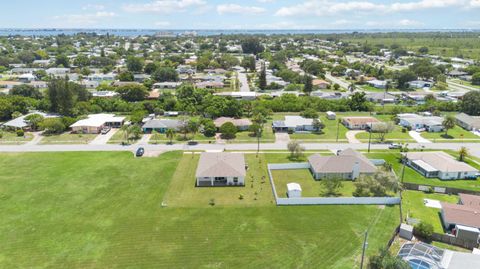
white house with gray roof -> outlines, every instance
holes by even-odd
[[[435,152],[413,152],[405,154],[406,158],[406,164],[427,178],[438,178],[442,180],[452,180],[470,178],[476,178],[479,172],[477,169],[463,162],[458,161],[448,154],[441,151]]]
[[[196,172],[196,186],[200,187],[219,186],[244,186],[245,184],[246,168],[244,155],[239,153],[220,152],[216,153],[209,152],[205,152],[200,154],[200,158]]]
[[[277,132],[308,132],[315,131],[315,129],[313,125],[313,119],[310,119],[299,116],[285,116],[285,119],[282,121],[273,121],[272,126],[273,130]]]

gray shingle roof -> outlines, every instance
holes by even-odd
[[[213,153],[203,152],[200,157],[196,172],[196,177],[245,177],[246,173],[245,166],[245,159],[243,154],[222,152],[220,153]]]

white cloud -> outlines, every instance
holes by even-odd
[[[105,6],[100,4],[88,4],[84,6],[83,5],[82,10],[104,10],[105,8]]]
[[[273,3],[277,1],[275,0],[257,0],[257,2],[262,3]]]
[[[424,24],[418,21],[406,19],[402,19],[404,20],[400,20],[398,24],[400,25],[398,26],[413,27],[417,26],[421,26]]]
[[[437,8],[460,7],[467,5],[473,7],[476,5],[480,5],[480,0],[469,0],[470,2],[466,0],[426,0],[407,2],[396,2],[389,4],[380,4],[375,2],[363,1],[357,1],[337,2],[329,0],[309,0],[297,5],[282,7],[275,14],[278,16],[290,16],[313,15],[319,16],[324,15],[332,15],[340,13],[353,12],[380,12],[385,13],[390,12],[401,12],[421,10]]]
[[[469,2],[469,6],[475,8],[480,8],[480,0],[472,0]]]
[[[265,13],[266,9],[260,7],[252,6],[243,6],[236,4],[223,4],[217,6],[217,12],[220,14],[228,14],[226,13],[240,14],[247,15]]]
[[[97,12],[88,14],[73,14],[61,15],[53,17],[54,20],[63,22],[62,23],[62,25],[75,26],[73,27],[89,26],[93,25],[105,19],[111,18],[116,16],[115,12],[97,11]]]
[[[170,26],[172,24],[168,21],[157,21],[156,23],[155,21],[155,26],[162,27]]]
[[[127,4],[123,6],[123,10],[130,12],[151,12],[165,14],[175,12],[181,12],[186,10],[191,7],[198,7],[206,5],[206,1],[202,0],[156,0],[158,1],[153,1],[149,3],[141,4]]]

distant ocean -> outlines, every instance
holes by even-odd
[[[207,30],[190,30],[186,29],[180,30],[144,29],[10,29],[4,28],[0,30],[0,36],[13,36],[17,35],[22,36],[54,36],[63,34],[66,35],[74,35],[80,33],[95,33],[99,35],[104,35],[108,34],[113,35],[127,37],[154,35],[158,33],[168,33],[174,35],[180,35],[194,32],[199,36],[232,35],[237,34],[254,35],[258,34],[271,35],[300,34],[334,34],[351,33],[355,32],[364,33],[376,33],[399,32],[475,32],[480,32],[480,30],[462,29],[367,29],[369,30],[355,29],[329,30]]]

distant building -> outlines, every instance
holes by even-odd
[[[276,132],[301,132],[306,131],[308,132],[315,131],[315,129],[313,125],[313,119],[309,119],[299,116],[285,116],[285,118],[283,121],[277,120],[278,121],[273,121],[272,125],[272,129]]]
[[[444,130],[443,124],[444,118],[436,116],[424,116],[416,114],[410,113],[403,114],[398,114],[397,116],[399,120],[399,125],[405,127],[410,128],[414,130],[424,129],[429,132],[440,132]]]
[[[463,113],[462,113],[455,115],[456,122],[458,125],[465,129],[469,131],[480,130],[480,117],[478,116],[471,116],[467,114]]]
[[[249,119],[245,118],[241,119],[237,119],[228,117],[221,117],[214,120],[214,123],[217,128],[219,128],[224,124],[228,122],[230,122],[235,126],[236,126],[238,130],[243,131],[247,131],[252,124],[252,123]]]
[[[163,119],[154,119],[147,121],[142,127],[144,133],[151,133],[155,131],[159,133],[166,133],[167,129],[172,129],[176,131],[180,128],[183,123],[182,122],[177,120]]]
[[[367,117],[344,117],[342,120],[343,125],[349,129],[352,130],[364,130],[371,127],[373,124],[380,123],[380,121],[374,117],[370,117],[366,116]]]

